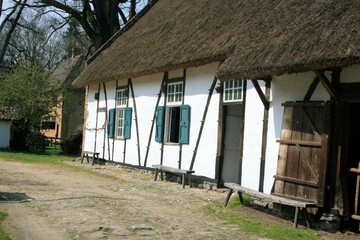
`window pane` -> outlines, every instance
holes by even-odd
[[[224,84],[224,94],[223,98],[224,102],[241,101],[242,99],[242,93],[243,89],[242,84],[243,84],[242,80],[232,80],[230,81],[225,81]]]

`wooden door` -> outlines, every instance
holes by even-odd
[[[243,104],[232,105],[226,106],[225,126],[224,149],[224,158],[222,172],[222,178],[223,182],[241,183],[240,164],[241,155],[240,150],[240,146],[243,128]]]
[[[330,104],[327,102],[288,102],[284,104],[284,112],[282,130],[280,139],[279,156],[277,170],[277,174],[274,176],[275,180],[275,186],[273,194],[305,201],[310,201],[316,203],[318,207],[323,207],[325,195],[325,181],[328,156],[328,152],[330,121]]]

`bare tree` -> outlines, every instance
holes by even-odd
[[[48,28],[55,32],[68,24],[70,18],[75,19],[81,26],[83,30],[90,40],[94,49],[98,49],[103,44],[116,32],[128,22],[146,4],[146,0],[57,0],[12,0],[13,4],[11,8],[7,9],[6,14],[2,8],[3,21],[0,24],[0,31],[1,35],[6,37],[0,41],[1,45],[0,60],[0,66],[4,59],[5,53],[9,45],[10,40],[15,28],[19,27],[19,19],[23,12],[24,8],[32,9],[37,11],[39,16],[44,16],[50,14],[57,20]],[[11,27],[4,28],[5,25],[10,25]],[[48,33],[50,37],[54,33]]]

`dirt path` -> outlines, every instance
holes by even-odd
[[[98,168],[85,164],[81,168],[65,167],[4,161],[0,160],[0,209],[8,213],[8,217],[1,226],[15,239],[39,240],[44,239],[99,239],[103,238],[112,239],[230,239],[265,239],[260,236],[245,234],[236,227],[204,214],[202,210],[204,206],[210,202],[220,203],[224,201],[227,193],[195,188],[182,188],[180,184],[160,181],[154,182],[151,174],[110,166]],[[70,165],[80,166],[79,162],[74,162]],[[272,222],[271,216],[264,214]],[[101,173],[97,175],[94,171]]]

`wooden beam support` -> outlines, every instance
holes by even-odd
[[[332,97],[336,99],[337,99],[338,95],[337,91],[331,83],[329,79],[326,76],[324,72],[325,71],[315,71],[316,74],[319,79],[322,83],[323,85],[330,95]]]
[[[304,101],[310,101],[311,98],[318,85],[318,84],[320,81],[319,77],[316,77],[312,82],[309,87],[304,97]]]
[[[255,89],[257,92],[266,110],[270,109],[269,108],[269,104],[270,104],[268,99],[262,91],[260,86],[258,82],[258,80],[251,80],[255,88]]]

